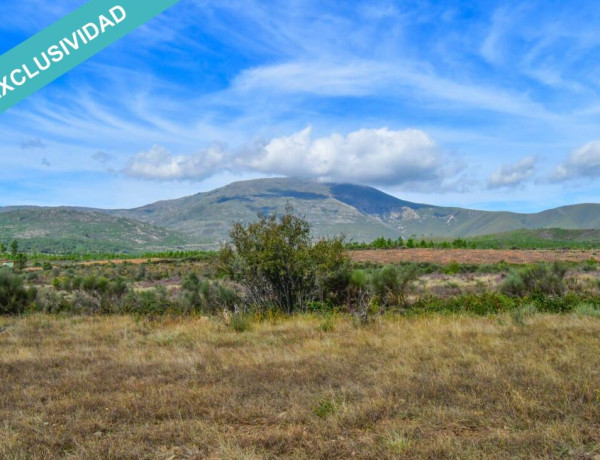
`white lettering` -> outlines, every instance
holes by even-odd
[[[65,43],[69,45],[73,50],[78,50],[79,48],[79,43],[76,32],[73,32],[72,36],[73,40],[73,42],[72,42],[68,39],[66,37],[63,39]]]
[[[100,28],[102,33],[105,33],[106,29],[106,27],[110,26],[113,27],[116,25],[106,17],[107,16],[101,15],[99,17],[100,24]]]
[[[54,45],[48,49],[48,54],[53,57],[51,58],[53,62],[57,63],[61,61],[64,57],[64,53],[60,50],[58,46]]]
[[[0,81],[0,88],[1,86],[3,90],[2,97],[6,96],[7,92],[10,91],[14,91],[14,87],[10,86],[7,82],[7,76],[4,76],[2,81]]]
[[[51,65],[51,63],[48,57],[44,51],[42,54],[42,57],[46,60],[46,65],[44,66],[42,66],[38,58],[36,57],[34,57],[34,61],[39,69],[42,71],[47,70]]]
[[[33,73],[32,74],[28,67],[28,66],[24,64],[22,67],[23,69],[26,73],[29,79],[32,79],[38,75],[41,72],[37,71]]]
[[[100,32],[99,31],[98,26],[97,26],[93,23],[89,23],[82,27],[83,32],[84,32],[88,39],[88,41],[91,41],[98,37]],[[90,28],[92,31],[94,32],[90,32]]]
[[[16,75],[22,73],[22,69],[16,69],[11,72],[10,77],[10,78],[12,82],[15,86],[21,86],[26,83],[26,78],[21,76],[21,80],[17,80]]]
[[[121,6],[117,5],[109,10],[110,13],[116,24],[118,24],[122,22],[126,19],[127,15],[125,9]],[[116,13],[120,13],[120,17],[118,14]]]

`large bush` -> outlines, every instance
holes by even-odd
[[[283,215],[260,216],[257,222],[247,225],[235,224],[230,232],[231,242],[223,247],[220,252],[220,261],[222,266],[230,276],[244,287],[245,300],[248,304],[264,308],[275,307],[287,313],[305,310],[312,301],[323,300],[333,294],[331,290],[340,288],[339,282],[345,278],[339,275],[347,266],[347,256],[344,248],[343,237],[321,240],[315,243],[311,236],[309,223],[304,219],[295,215],[292,209],[289,205]]]
[[[505,294],[515,297],[536,296],[562,296],[565,291],[565,286],[564,279],[567,272],[567,266],[563,263],[556,262],[551,265],[543,264],[538,264],[526,267],[518,271],[512,271],[500,287],[500,291]]]
[[[7,270],[0,270],[0,314],[16,314],[23,313],[35,297],[35,290],[25,288],[21,277]]]

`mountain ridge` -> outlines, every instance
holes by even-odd
[[[388,238],[406,237],[439,238],[469,237],[506,232],[521,229],[551,228],[582,229],[600,228],[600,204],[588,203],[569,205],[533,213],[518,213],[506,211],[491,211],[439,206],[402,200],[372,187],[362,185],[318,182],[304,179],[286,178],[273,178],[235,182],[220,188],[172,200],[162,200],[132,209],[101,209],[77,207],[46,208],[25,206],[0,208],[0,216],[5,215],[5,220],[0,223],[0,238],[6,239],[6,215],[16,211],[38,213],[43,209],[61,209],[76,213],[96,213],[116,218],[122,218],[152,226],[153,230],[164,229],[166,239],[173,238],[178,242],[175,246],[191,245],[204,248],[214,248],[226,240],[232,224],[236,222],[248,223],[261,213],[282,212],[289,203],[312,224],[316,238],[344,233],[350,241],[370,241],[382,236]]]

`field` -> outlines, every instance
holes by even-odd
[[[489,264],[498,263],[503,261],[510,264],[526,264],[540,262],[552,262],[556,261],[579,262],[590,260],[600,260],[600,250],[505,250],[483,249],[422,249],[360,250],[351,252],[352,260],[358,262],[370,262],[383,264],[405,262],[426,262],[440,264],[448,264],[454,262],[461,264]]]
[[[246,332],[234,332],[223,318],[136,320],[130,317],[53,317],[40,315],[0,319],[0,382],[0,457],[10,459],[49,458],[90,459],[142,458],[157,459],[209,458],[592,458],[600,453],[600,319],[577,315],[533,315],[518,324],[508,315],[483,317],[423,316],[414,318],[384,317],[366,326],[357,326],[348,316],[329,319],[309,315],[251,323]]]

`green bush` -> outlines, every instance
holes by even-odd
[[[589,303],[580,303],[574,310],[574,312],[582,316],[587,316],[600,318],[600,307],[594,305]]]
[[[273,306],[288,314],[297,311],[305,311],[310,302],[325,298],[332,282],[344,268],[348,259],[344,246],[342,237],[314,242],[310,234],[310,225],[306,220],[294,215],[292,207],[288,206],[285,213],[279,217],[274,213],[269,216],[260,216],[258,221],[249,225],[235,224],[230,232],[231,242],[222,248],[219,255],[220,265],[229,276],[243,286],[245,299],[244,304],[253,305],[262,309],[267,309]]]
[[[24,285],[21,277],[7,270],[0,270],[0,314],[18,314],[23,313],[35,298],[36,292],[34,288],[27,289]]]
[[[407,305],[407,296],[417,278],[417,269],[415,265],[398,266],[392,265],[387,265],[380,270],[373,273],[371,280],[376,301],[380,305],[385,308],[392,306],[401,306],[403,307]]]
[[[234,312],[241,303],[241,300],[238,293],[234,290],[217,281],[201,280],[195,273],[191,272],[185,276],[182,282],[182,296],[181,300],[184,306],[184,312],[197,311],[202,311],[206,313],[212,313],[225,310]]]
[[[564,263],[555,262],[550,266],[546,264],[538,264],[526,267],[518,271],[513,270],[500,286],[500,291],[507,295],[515,297],[524,297],[528,295],[539,296],[563,296],[565,289],[564,278],[568,268]]]

